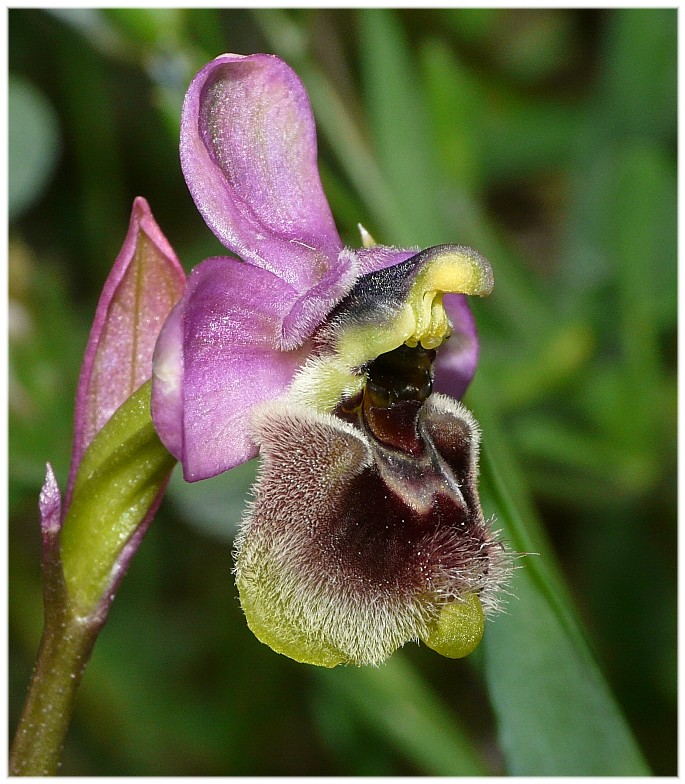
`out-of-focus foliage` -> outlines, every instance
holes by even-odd
[[[11,154],[9,162],[9,184],[8,197],[10,218],[15,217],[28,208],[32,202],[40,197],[53,172],[56,160],[57,144],[57,132],[54,111],[39,91],[30,83],[18,77],[10,77],[8,84],[8,115],[11,119],[9,126],[9,150]]]
[[[566,597],[565,583],[588,632],[589,645],[654,773],[674,775],[676,768],[676,10],[505,10],[347,11],[75,9],[50,12],[13,9],[9,11],[10,121],[10,711],[16,721],[37,648],[41,621],[37,498],[47,459],[63,484],[68,469],[73,398],[83,348],[99,291],[120,246],[133,197],[143,194],[187,269],[222,250],[197,214],[180,173],[177,150],[179,108],[189,79],[204,62],[225,51],[273,51],[296,67],[310,91],[319,128],[322,177],[344,240],[355,245],[358,220],[381,242],[416,245],[455,242],[472,245],[489,257],[497,277],[493,297],[474,306],[482,337],[481,367],[467,401],[485,429],[484,501],[487,511],[515,508],[542,555],[521,573],[508,615],[488,626],[483,648],[464,662],[446,661],[424,648],[410,645],[379,670],[321,672],[280,657],[255,641],[242,619],[230,573],[231,541],[255,464],[193,486],[177,478],[125,580],[85,677],[65,751],[65,775],[435,775],[593,772],[572,756],[574,732],[597,732],[608,755],[617,737],[591,725],[606,704],[581,728],[566,683],[573,684],[579,642],[558,658],[572,635],[552,639],[538,589]],[[539,713],[536,694],[565,695],[553,715]],[[518,518],[504,515],[507,535],[519,536]],[[546,534],[538,537],[532,500]]]

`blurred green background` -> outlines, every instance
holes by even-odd
[[[676,775],[676,32],[676,10],[87,10],[9,10],[9,306],[10,728],[17,722],[42,628],[37,499],[48,459],[64,488],[69,467],[73,400],[82,353],[99,292],[125,235],[132,199],[143,194],[187,270],[222,249],[194,208],[180,172],[177,148],[180,104],[191,77],[206,61],[223,52],[274,51],[296,68],[309,89],[319,129],[321,175],[344,241],[355,246],[358,220],[382,243],[401,245],[470,244],[490,258],[497,284],[490,300],[474,303],[482,340],[482,365],[466,400],[483,424],[485,443],[497,437],[505,449],[500,468],[516,495],[532,499],[599,664],[654,774]],[[529,721],[501,698],[485,663],[503,620],[489,624],[481,651],[456,663],[410,643],[382,669],[319,671],[274,654],[251,635],[242,618],[231,576],[231,541],[255,467],[249,464],[214,480],[188,487],[177,477],[120,590],[85,676],[64,754],[64,775],[435,775],[535,773],[535,730],[528,751],[512,754],[506,728]],[[510,655],[526,658],[547,640],[534,638]]]

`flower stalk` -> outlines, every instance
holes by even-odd
[[[43,567],[43,595],[45,610],[45,623],[38,656],[10,755],[9,774],[16,776],[44,776],[55,775],[59,767],[63,743],[74,707],[75,696],[102,623],[79,618],[67,596],[60,562],[58,537],[49,553],[44,554]]]
[[[10,775],[55,775],[58,766],[63,742],[73,710],[75,697],[82,675],[127,565],[151,522],[164,491],[175,460],[162,445],[152,425],[149,411],[150,387],[149,381],[124,403],[98,434],[84,455],[76,481],[72,504],[60,525],[60,495],[53,473],[49,467],[40,503],[43,520],[43,555],[42,559],[44,628],[38,657],[10,757]]]
[[[9,776],[48,776],[57,774],[63,743],[72,714],[76,694],[82,675],[100,629],[92,629],[80,623],[76,617],[72,616],[59,622],[57,628],[51,628],[46,625],[28,696],[18,727],[10,757]]]
[[[11,775],[55,775],[80,680],[119,585],[161,501],[175,460],[159,440],[150,413],[152,356],[159,329],[183,291],[186,279],[175,255],[156,223],[144,199],[134,201],[128,234],[100,297],[84,358],[76,398],[72,461],[64,507],[57,482],[49,463],[39,502],[41,519],[44,628],[37,661],[12,748],[9,769]]]

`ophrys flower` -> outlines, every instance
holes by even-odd
[[[463,246],[443,245],[423,250],[375,246],[364,231],[365,248],[344,248],[319,181],[314,123],[305,88],[290,67],[273,55],[227,55],[216,58],[199,72],[188,90],[182,116],[181,159],[186,180],[200,212],[222,243],[241,258],[221,257],[207,260],[192,272],[185,295],[165,324],[154,356],[153,417],[163,443],[182,463],[188,481],[207,478],[260,454],[262,461],[254,496],[236,543],[236,579],[248,623],[258,637],[274,649],[300,661],[329,666],[344,662],[379,663],[407,640],[421,638],[445,655],[464,656],[478,644],[483,630],[483,613],[493,610],[507,571],[505,554],[484,521],[477,493],[478,426],[459,401],[475,372],[478,350],[474,322],[463,295],[488,295],[494,283],[490,266],[477,252]]]

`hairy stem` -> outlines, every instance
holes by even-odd
[[[70,720],[79,683],[97,636],[101,624],[64,612],[45,627],[26,702],[18,726],[10,756],[9,775],[38,776],[56,775],[59,766],[63,742]]]

